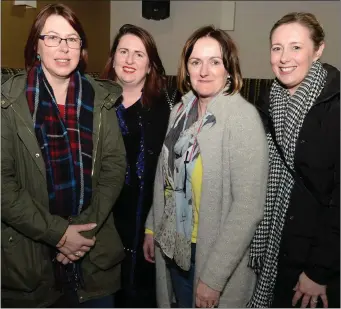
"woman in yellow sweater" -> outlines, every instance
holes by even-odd
[[[242,80],[236,48],[231,38],[223,31],[210,26],[199,29],[188,39],[182,52],[181,63],[178,75],[178,84],[182,93],[186,93],[172,111],[164,144],[159,159],[154,188],[153,204],[146,222],[146,233],[144,245],[144,254],[147,261],[156,262],[157,301],[158,307],[170,307],[174,293],[178,307],[210,307],[219,305],[221,307],[244,307],[251,296],[255,282],[255,275],[248,265],[248,249],[255,230],[262,217],[265,198],[267,171],[267,144],[262,123],[256,109],[242,98],[239,92],[242,86]]]

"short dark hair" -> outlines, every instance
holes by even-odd
[[[63,4],[49,4],[44,7],[39,13],[36,17],[32,25],[26,44],[24,53],[25,57],[25,67],[27,71],[33,66],[36,60],[37,56],[37,48],[39,37],[47,19],[49,17],[52,15],[56,15],[61,16],[66,19],[69,23],[76,31],[80,37],[82,41],[80,60],[78,65],[78,69],[83,73],[86,69],[88,57],[87,46],[87,39],[85,33],[81,24],[79,20],[73,11],[67,6]]]
[[[102,78],[116,81],[117,76],[113,67],[114,58],[119,43],[121,39],[124,35],[130,34],[140,38],[146,50],[149,60],[150,67],[150,71],[146,78],[141,101],[143,105],[150,105],[152,102],[154,97],[160,95],[162,90],[165,85],[165,71],[157,50],[156,44],[151,34],[144,29],[140,27],[134,25],[128,24],[124,24],[119,30],[117,34],[114,39],[112,47],[107,62],[101,75]]]
[[[273,33],[279,26],[292,23],[298,23],[303,26],[307,28],[310,32],[310,36],[316,50],[319,48],[324,41],[325,35],[324,31],[321,25],[314,14],[303,12],[293,12],[288,14],[287,14],[277,21],[272,28],[270,32],[270,41],[271,41]]]
[[[200,28],[193,33],[186,42],[182,51],[178,72],[177,79],[178,88],[183,94],[187,92],[191,89],[191,85],[187,74],[188,72],[187,63],[190,56],[193,50],[195,43],[201,38],[206,37],[210,37],[216,40],[219,44],[221,46],[224,66],[230,76],[230,80],[231,84],[230,88],[226,92],[226,94],[233,94],[240,91],[242,87],[243,83],[240,67],[237,48],[234,42],[230,36],[224,31],[216,28],[212,25]]]

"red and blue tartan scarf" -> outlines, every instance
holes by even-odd
[[[64,217],[76,216],[91,203],[92,191],[92,183],[91,176],[93,143],[92,139],[93,125],[93,114],[94,92],[92,87],[85,77],[77,71],[70,76],[65,105],[65,114],[63,120],[57,105],[53,91],[47,80],[40,64],[38,63],[28,72],[26,94],[30,112],[33,119],[36,136],[45,162],[50,213]]]
[[[28,71],[26,93],[29,109],[32,116],[37,140],[41,149],[46,168],[47,186],[49,197],[49,213],[66,218],[78,215],[90,205],[92,194],[92,181],[91,177],[93,144],[92,136],[93,128],[93,117],[94,91],[88,80],[77,71],[70,76],[65,105],[64,118],[59,111],[52,88],[49,84],[39,61]],[[69,288],[76,288],[83,284],[83,278],[79,262],[66,265],[56,262],[54,268],[57,287],[62,290]],[[59,251],[52,248],[51,253],[53,260]]]

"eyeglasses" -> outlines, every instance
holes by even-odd
[[[80,49],[82,45],[82,40],[79,38],[72,37],[68,38],[60,38],[59,36],[53,35],[41,35],[40,34],[39,39],[43,40],[45,45],[48,47],[56,47],[60,45],[61,43],[61,41],[65,40],[68,47],[72,49]]]

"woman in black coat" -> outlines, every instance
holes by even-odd
[[[155,265],[145,261],[143,254],[144,227],[146,218],[152,203],[155,172],[159,154],[164,140],[172,103],[168,98],[173,96],[174,90],[166,89],[165,72],[154,41],[151,35],[142,28],[127,24],[121,27],[114,40],[110,55],[102,77],[113,80],[120,84],[123,89],[123,94],[115,104],[116,112],[123,137],[127,154],[127,168],[124,186],[118,199],[114,206],[115,225],[125,248],[126,257],[122,265],[122,289],[115,297],[115,307],[156,307]]]
[[[340,307],[340,301],[340,239],[339,235],[340,217],[340,72],[332,66],[318,62],[324,48],[324,33],[314,15],[306,13],[293,13],[285,16],[276,23],[270,33],[271,47],[271,64],[276,77],[270,91],[258,105],[266,127],[270,152],[270,169],[264,219],[258,228],[252,243],[250,264],[258,274],[258,281],[254,294],[249,303],[249,307]]]

